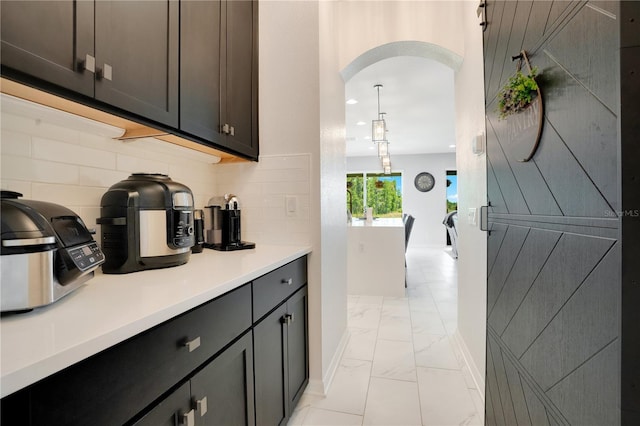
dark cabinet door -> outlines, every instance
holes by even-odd
[[[285,424],[300,398],[308,381],[307,290],[306,285],[293,295],[283,304],[267,316],[254,327],[255,361],[256,423],[260,425],[276,425]]]
[[[96,99],[127,111],[173,127],[178,127],[178,71],[179,5],[178,0],[154,0],[150,1],[96,1],[95,26],[96,78],[95,95]]]
[[[287,312],[287,305],[282,305],[261,321],[254,327],[255,371],[256,419],[256,424],[263,426],[278,425],[283,424],[287,417],[288,411],[284,376],[285,362],[285,341],[286,337],[285,330],[285,316]]]
[[[190,384],[187,382],[181,386],[159,403],[141,419],[134,424],[134,426],[174,426],[178,424],[188,424],[182,420],[191,416],[193,419],[195,412],[192,412],[190,396]]]
[[[186,132],[253,158],[258,158],[257,76],[257,1],[182,1],[181,5],[180,78],[180,129]]]
[[[253,381],[253,353],[252,336],[250,331],[206,366],[203,370],[194,376],[191,381],[191,397],[193,406],[195,410],[195,425],[209,426],[218,425],[255,425]]]
[[[180,43],[181,49],[180,72],[180,126],[181,130],[215,143],[221,144],[225,136],[221,133],[221,113],[220,109],[221,89],[220,73],[221,65],[220,45],[221,37],[221,1],[181,1],[181,38]]]
[[[302,395],[308,381],[308,341],[307,310],[308,303],[307,288],[305,287],[293,295],[287,302],[287,313],[288,315],[286,324],[287,332],[287,368],[288,395],[289,415],[293,411],[299,400]]]
[[[94,96],[94,75],[91,71],[94,54],[94,1],[8,1],[2,0],[0,4],[1,16],[1,60],[3,67],[3,75],[15,70],[88,96]]]
[[[226,67],[222,71],[222,79],[226,84],[223,98],[223,124],[228,124],[230,133],[228,139],[230,147],[245,154],[256,156],[258,152],[257,95],[258,70],[257,59],[257,1],[228,1],[222,3],[223,31],[222,55],[226,60]]]

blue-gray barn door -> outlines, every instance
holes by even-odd
[[[620,3],[611,1],[487,1],[484,43],[489,219],[487,304],[486,399],[486,425],[611,425],[623,423],[621,390],[622,318],[622,216],[620,137]],[[513,121],[498,118],[496,95],[517,69],[511,58],[523,50],[527,52],[532,66],[538,67],[538,80],[544,100],[544,122],[540,145],[531,161],[521,162],[516,151]]]

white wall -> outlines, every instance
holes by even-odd
[[[483,53],[482,31],[476,13],[477,4],[470,2],[464,2],[460,16],[462,26],[465,30],[464,34],[465,50],[464,60],[460,69],[455,75],[456,111],[456,136],[459,198],[458,241],[458,331],[464,352],[480,391],[484,391],[485,355],[486,294],[486,233],[479,230],[478,226],[469,223],[467,212],[469,208],[478,208],[486,203],[487,198],[486,177],[486,156],[472,154],[472,138],[485,130],[484,110]]]
[[[62,112],[48,113],[49,109],[24,101],[18,101],[19,108],[15,109],[16,102],[6,95],[2,95],[1,133],[0,140],[1,162],[0,184],[2,189],[13,190],[23,194],[24,198],[52,202],[66,206],[78,214],[89,227],[96,227],[96,220],[100,215],[100,199],[110,186],[126,178],[133,172],[167,173],[173,180],[188,186],[194,192],[195,206],[204,206],[213,193],[214,167],[215,157],[150,138],[140,139],[126,142],[115,140],[106,135],[113,132],[105,126],[94,126],[92,121]],[[95,238],[101,238],[99,231]]]
[[[459,55],[464,51],[463,38],[457,6],[454,5],[455,1],[406,1],[380,0],[366,1],[342,1],[336,2],[338,24],[339,52],[339,66],[342,71],[356,58],[368,51],[382,45],[402,41],[422,41],[434,44]]]
[[[446,170],[456,170],[456,158],[454,153],[450,154],[425,154],[408,156],[402,155],[393,156],[393,171],[402,172],[403,204],[403,212],[414,216],[415,220],[410,239],[409,245],[414,247],[439,245],[443,247],[446,243],[446,229],[442,222],[446,213]],[[347,157],[347,172],[380,172],[379,158],[374,157]],[[435,179],[435,186],[431,191],[424,193],[417,190],[414,185],[414,179],[417,174],[424,171],[431,173]]]

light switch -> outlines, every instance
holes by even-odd
[[[468,223],[471,225],[477,225],[477,208],[469,208],[468,211]]]
[[[285,198],[286,210],[286,215],[289,216],[295,216],[297,213],[297,197],[295,196],[286,196]]]

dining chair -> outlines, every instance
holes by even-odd
[[[406,274],[406,265],[407,267],[406,258],[406,253],[411,233],[415,219],[411,214],[407,215],[406,220],[404,225],[405,231],[405,287],[407,287]]]

